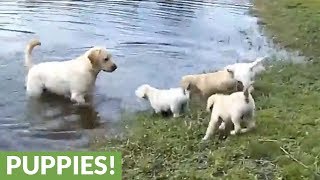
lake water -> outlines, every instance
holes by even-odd
[[[103,0],[21,0],[17,1],[4,0],[0,2],[0,99],[0,150],[86,150],[93,137],[117,134],[118,129],[113,126],[114,122],[119,121],[121,112],[141,110],[147,108],[147,104],[135,97],[134,91],[140,84],[147,83],[161,88],[176,87],[182,75],[217,69],[229,64],[279,52],[262,35],[255,17],[250,16],[249,11],[252,6],[248,0],[198,0],[194,1],[184,0],[119,0],[115,1]],[[66,60],[76,57],[84,52],[90,47],[96,45],[106,46],[112,53],[118,68],[114,73],[107,73],[101,72],[96,83],[95,101],[92,107],[78,109],[67,100],[53,96],[46,96],[38,102],[29,102],[25,95],[24,82],[23,53],[26,43],[32,38],[39,38],[43,45],[35,49],[33,53],[35,63],[51,60]]]

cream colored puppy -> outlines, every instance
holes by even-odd
[[[108,72],[112,72],[118,68],[113,62],[111,56],[104,47],[94,47],[85,52],[84,54],[72,60],[60,62],[56,61],[40,63],[33,66],[31,55],[33,48],[42,44],[37,40],[30,41],[25,50],[25,66],[27,67],[28,73],[26,79],[26,89],[28,97],[38,97],[46,90],[53,93],[70,97],[72,101],[81,104],[85,104],[85,96],[89,94],[93,88],[98,74],[102,70]]]
[[[234,135],[240,133],[245,133],[251,130],[256,126],[254,118],[255,104],[254,100],[251,95],[247,87],[244,92],[236,92],[229,95],[216,94],[209,97],[207,101],[207,111],[211,111],[211,119],[205,135],[203,140],[207,140],[210,136],[214,134],[217,129],[225,129],[223,128],[233,122],[234,128],[229,134]],[[245,123],[247,127],[245,128],[241,128],[241,123]]]
[[[223,71],[219,71],[212,73],[201,74],[193,75],[189,75],[183,76],[181,81],[181,85],[184,89],[190,85],[191,91],[199,91],[202,96],[206,99],[213,94],[217,93],[228,94],[233,92],[238,91],[239,85],[239,83],[243,84],[242,83],[233,78],[233,71],[229,70],[221,70]]]

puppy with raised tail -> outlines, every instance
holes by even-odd
[[[255,60],[255,61],[248,63],[237,63],[230,65],[227,66],[223,69],[227,70],[228,69],[233,71],[234,73],[234,78],[243,83],[244,89],[248,88],[254,81],[256,76],[262,72],[265,71],[265,67],[263,65],[263,61],[268,57],[260,57]],[[252,85],[250,91],[253,91],[253,87]]]
[[[182,111],[187,107],[190,96],[189,88],[186,88],[186,90],[179,88],[162,89],[158,89],[147,84],[146,84],[139,86],[135,92],[136,96],[140,98],[143,98],[149,100],[151,107],[154,109],[155,113],[158,113],[170,111],[173,113],[173,117],[179,117]]]
[[[251,95],[249,89],[251,85],[242,92],[236,92],[229,95],[216,94],[209,97],[207,101],[207,111],[211,112],[211,118],[203,140],[207,140],[212,135],[219,129],[223,129],[233,123],[235,129],[231,131],[230,134],[233,135],[241,133],[245,133],[255,128],[256,125],[254,117],[255,108],[255,104],[254,100]],[[241,128],[242,123],[246,124],[246,128]]]
[[[241,86],[240,90],[242,91],[242,84],[241,82],[234,79],[234,73],[232,70],[226,69],[228,70],[216,71],[218,72],[200,74],[183,76],[181,81],[181,85],[183,88],[190,87],[192,93],[193,92],[199,92],[201,96],[207,100],[207,98],[213,94],[217,93],[228,94],[238,91]]]
[[[40,97],[44,90],[60,95],[70,97],[72,101],[78,104],[85,104],[85,96],[89,94],[93,89],[97,76],[101,70],[108,72],[112,72],[117,69],[117,67],[112,60],[111,54],[103,47],[94,47],[90,49],[83,54],[76,58],[68,61],[64,61],[60,62],[56,61],[40,63],[35,65],[32,62],[31,54],[34,47],[41,45],[41,43],[37,40],[30,41],[25,50],[25,63],[28,73],[26,79],[26,89],[28,97]]]

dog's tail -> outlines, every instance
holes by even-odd
[[[28,70],[32,67],[33,63],[32,62],[32,58],[31,54],[33,49],[34,49],[34,47],[42,45],[40,44],[42,43],[38,40],[36,39],[32,39],[34,40],[31,40],[28,44],[25,49],[25,68],[26,66]]]
[[[214,108],[213,107],[215,100],[216,95],[211,95],[207,100],[207,104],[206,108],[207,112],[212,112],[210,111]]]
[[[251,70],[265,59],[268,57],[266,56],[262,57],[257,58],[254,62],[251,63],[250,71]]]

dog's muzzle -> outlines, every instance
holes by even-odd
[[[112,71],[115,71],[117,69],[117,65],[115,64],[113,64],[112,67]]]
[[[117,68],[118,67],[114,64],[113,64],[110,69],[111,70],[102,70],[105,72],[112,72],[116,70]]]

